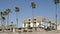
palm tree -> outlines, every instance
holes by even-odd
[[[0,12],[1,18],[1,26],[2,24],[2,16],[3,12]]]
[[[33,2],[31,2],[32,12],[32,18],[33,22],[34,22],[33,18],[34,20],[34,13],[33,9],[36,8],[36,4]],[[34,26],[34,25],[33,24],[33,26]]]
[[[6,11],[2,12],[0,12],[1,16],[1,26],[5,26],[5,16],[9,14],[10,13],[10,9],[6,9]],[[9,17],[8,15],[8,19],[7,23],[9,23]],[[5,27],[1,28],[3,29],[4,32]]]
[[[3,15],[7,16],[7,27],[9,23],[9,13],[11,12],[11,8],[10,10],[9,8],[5,10],[3,14]]]
[[[3,12],[0,12],[1,18],[1,26],[5,25],[4,24],[5,17],[3,16]]]
[[[59,0],[54,0],[54,2],[56,6],[56,17],[55,15],[56,19],[56,31],[57,29],[57,5],[59,2]]]
[[[18,12],[20,11],[19,8],[20,7],[15,7],[16,17],[17,26],[18,28]]]
[[[6,21],[5,23],[5,17],[3,15],[2,19],[3,23],[2,22],[2,26],[5,26]]]
[[[31,2],[31,7],[32,7],[32,22],[33,22],[33,28],[35,24],[35,27],[36,27],[36,23],[34,22],[34,11],[33,10],[34,8],[36,8],[36,5],[35,2]],[[35,29],[36,29],[36,28]]]
[[[5,24],[5,17],[3,16],[3,12],[0,12],[1,18],[1,24],[0,25],[4,28],[2,28],[4,32]]]

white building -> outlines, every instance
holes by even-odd
[[[40,17],[35,17],[37,18],[32,19],[34,18],[23,19],[22,23],[23,21],[23,25],[21,26],[26,27],[40,27],[44,28],[51,27],[56,28],[56,22],[52,20],[50,20],[46,18]]]

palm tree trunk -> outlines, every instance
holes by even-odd
[[[57,3],[56,6],[56,17],[55,15],[56,19],[56,31],[57,29]]]
[[[18,27],[18,13],[16,11],[16,24],[17,22],[16,26]]]
[[[36,31],[36,23],[34,23],[34,10],[33,12],[34,8],[32,8],[32,21],[33,25],[34,29],[33,27],[34,31]]]
[[[7,16],[7,27],[9,24],[9,13]]]
[[[32,7],[32,18],[33,28],[34,26],[34,12]]]

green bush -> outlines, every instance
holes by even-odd
[[[47,31],[55,30],[55,28],[50,28],[48,27],[44,29]]]
[[[48,27],[44,29],[47,31],[51,31],[51,28]]]
[[[23,30],[23,32],[27,32],[27,30]]]

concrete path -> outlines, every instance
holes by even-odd
[[[5,32],[0,32],[0,34],[60,34],[60,31],[42,31],[38,32],[23,32],[19,33],[15,32],[16,33],[8,32],[9,33]]]

